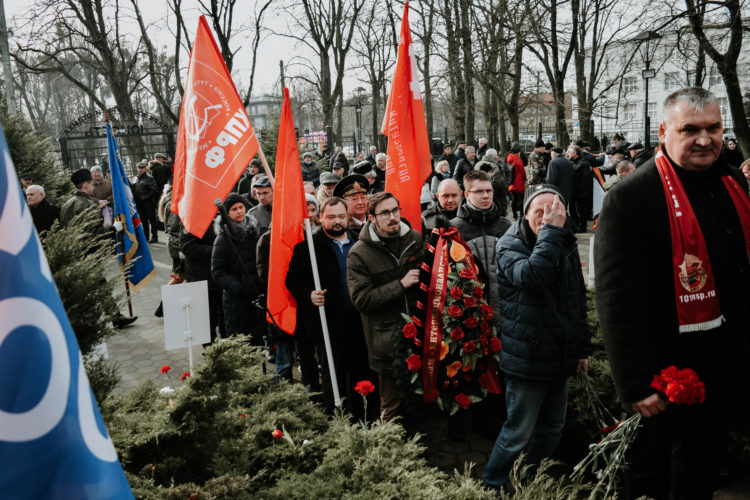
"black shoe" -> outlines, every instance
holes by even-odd
[[[154,243],[158,242],[158,238],[155,236],[153,236],[149,241],[149,243]]]
[[[157,309],[154,314],[157,317],[162,318],[163,316],[163,304],[161,301]]]
[[[138,316],[127,317],[120,315],[113,319],[112,321],[114,328],[121,329],[133,323],[137,320]]]

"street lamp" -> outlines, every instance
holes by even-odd
[[[645,64],[645,68],[642,72],[642,77],[644,81],[645,96],[644,105],[644,146],[646,150],[650,150],[650,118],[648,112],[649,79],[655,78],[655,70],[650,68],[652,53],[652,45],[654,52],[659,40],[663,37],[659,33],[652,31],[646,31],[633,39],[639,42],[640,46],[641,54]]]
[[[362,87],[358,87],[354,90],[357,94],[356,99],[356,108],[355,106],[357,133],[355,143],[355,155],[361,150],[362,146],[362,130],[361,125],[362,111],[363,95],[366,90]]]

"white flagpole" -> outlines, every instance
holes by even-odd
[[[341,403],[331,346],[324,306],[319,306],[319,310],[323,335],[327,357],[331,381],[335,405],[340,408]],[[315,290],[321,292],[321,287],[315,252],[312,237],[311,227],[309,218],[304,218],[306,235],[313,274]]]

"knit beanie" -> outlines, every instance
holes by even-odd
[[[534,198],[542,194],[547,193],[551,193],[559,196],[563,204],[566,204],[563,196],[559,190],[555,185],[547,184],[539,184],[534,186],[530,187],[526,190],[525,197],[523,205],[523,212],[525,215],[531,202]]]
[[[242,196],[237,193],[232,192],[228,195],[224,202],[224,207],[228,213],[233,206],[238,203],[243,203],[247,209],[246,199]]]

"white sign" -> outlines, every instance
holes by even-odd
[[[207,281],[203,281],[165,286],[161,286],[164,318],[165,346],[166,351],[189,347],[189,345],[198,345],[210,342],[210,324],[208,302]],[[189,344],[188,337],[192,338]]]

